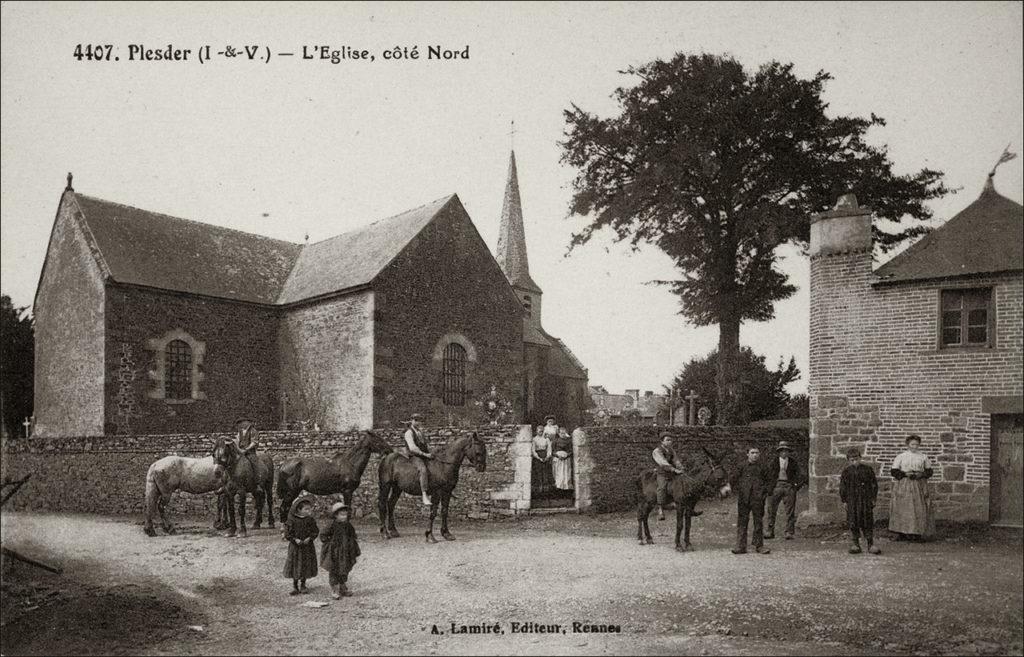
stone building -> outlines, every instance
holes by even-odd
[[[648,425],[668,425],[669,415],[667,408],[668,396],[656,394],[652,391],[644,391],[642,396],[640,389],[627,389],[624,394],[611,394],[602,386],[590,386],[589,391],[593,406],[589,411],[591,419],[589,423],[605,425],[637,424]]]
[[[919,435],[936,471],[930,485],[938,517],[1021,526],[1022,376],[1022,240],[1022,206],[996,193],[990,177],[980,196],[956,216],[878,269],[873,269],[872,214],[851,195],[842,197],[834,209],[812,218],[810,248],[810,507],[803,521],[837,520],[841,510],[837,489],[846,446],[862,445],[868,463],[874,464],[887,492],[889,467],[910,433]],[[883,492],[879,501],[880,517],[887,516],[888,494]]]
[[[539,324],[539,296],[522,298],[528,278],[521,218],[512,164],[510,183],[517,207],[503,216],[503,240],[519,239],[521,269],[502,270],[455,194],[320,242],[297,244],[142,210],[76,193],[69,183],[60,200],[34,304],[36,339],[35,431],[39,436],[208,432],[227,428],[239,417],[250,417],[267,429],[306,419],[329,431],[392,425],[418,411],[433,425],[475,424],[484,420],[489,401],[495,401],[494,421],[518,422],[525,407],[572,418],[574,388],[558,376],[583,371],[560,342],[544,333]],[[525,273],[527,278],[506,278],[505,271]]]

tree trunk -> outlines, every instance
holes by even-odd
[[[716,384],[717,392],[715,425],[730,425],[734,423],[738,414],[739,396],[739,389],[738,374],[736,365],[739,352],[740,319],[735,318],[728,318],[721,321],[719,325],[718,366],[716,377]]]

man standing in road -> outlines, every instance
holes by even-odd
[[[756,447],[752,447],[747,450],[747,460],[731,482],[732,488],[737,497],[737,546],[731,550],[733,554],[745,554],[747,550],[747,535],[749,523],[753,515],[753,534],[751,542],[758,554],[770,554],[770,549],[763,547],[763,522],[765,498],[771,487],[770,471],[760,461],[760,450]]]
[[[777,512],[780,501],[784,501],[786,517],[785,540],[794,539],[796,514],[795,510],[797,493],[806,481],[804,474],[795,457],[790,443],[786,441],[781,441],[776,449],[777,457],[770,462],[769,469],[770,480],[774,488],[768,501],[767,520],[767,530],[764,535],[764,539],[773,539]]]

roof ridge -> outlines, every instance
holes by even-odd
[[[389,216],[378,219],[372,222],[323,239],[312,243],[299,246],[309,246],[316,245],[359,232],[382,222],[392,220],[442,202],[446,203],[458,194],[452,193],[448,195]]]
[[[125,208],[150,215],[222,230],[298,247],[302,248],[304,244],[272,237],[257,233],[197,220],[180,217],[161,212],[146,209],[114,201],[75,192],[72,193],[77,197],[83,198],[117,207]]]

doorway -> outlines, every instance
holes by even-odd
[[[1018,414],[1010,415],[991,415],[990,502],[990,521],[994,526],[1024,527],[1024,475],[1021,468],[1024,463],[1024,415]]]

